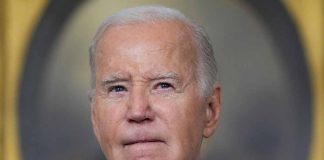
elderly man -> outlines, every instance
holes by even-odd
[[[122,10],[108,18],[99,28],[90,47],[90,62],[92,73],[92,92],[91,97],[92,119],[94,132],[105,156],[110,160],[198,160],[199,156],[202,140],[211,136],[216,128],[219,119],[220,105],[220,87],[217,83],[216,74],[216,64],[211,45],[202,29],[178,11],[163,7],[145,6]]]

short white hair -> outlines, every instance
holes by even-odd
[[[192,33],[193,40],[197,47],[197,69],[196,73],[197,79],[203,95],[206,97],[211,94],[212,90],[217,82],[217,67],[213,49],[209,39],[202,27],[198,25],[178,11],[177,10],[161,6],[142,6],[125,9],[120,11],[107,18],[99,27],[91,43],[89,50],[91,73],[91,84],[92,90],[94,90],[96,81],[95,79],[96,67],[95,57],[97,44],[104,32],[109,28],[115,26],[143,23],[149,23],[163,21],[177,21],[184,24]]]

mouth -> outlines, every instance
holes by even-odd
[[[122,144],[123,144],[124,147],[136,145],[146,145],[161,144],[166,143],[165,141],[159,138],[147,136],[143,136],[145,137],[134,137],[124,140]]]
[[[144,137],[140,137],[142,138],[136,137],[137,138],[131,137],[135,139],[127,139],[123,144],[123,149],[127,157],[133,157],[128,159],[156,159],[153,157],[160,157],[165,153],[167,145],[166,141],[165,141],[161,139],[149,137],[143,138]]]
[[[123,146],[127,146],[139,144],[148,144],[161,143],[165,143],[165,141],[158,139],[136,139],[132,140],[129,140],[124,142],[123,145]]]

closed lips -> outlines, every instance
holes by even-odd
[[[166,142],[159,138],[151,138],[147,137],[145,138],[133,138],[125,140],[123,143],[124,146],[131,145],[139,143],[164,143]]]
[[[141,140],[140,138],[139,140],[135,140],[127,142],[124,143],[125,146],[130,145],[136,144],[139,143],[150,143],[159,142],[164,143],[164,141],[156,139],[143,139]]]

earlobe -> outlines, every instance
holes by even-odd
[[[206,138],[210,137],[214,132],[217,127],[220,115],[221,99],[221,89],[219,85],[217,85],[214,89],[212,93],[208,99],[208,102],[206,108],[206,118],[205,127],[203,133],[203,137]]]

